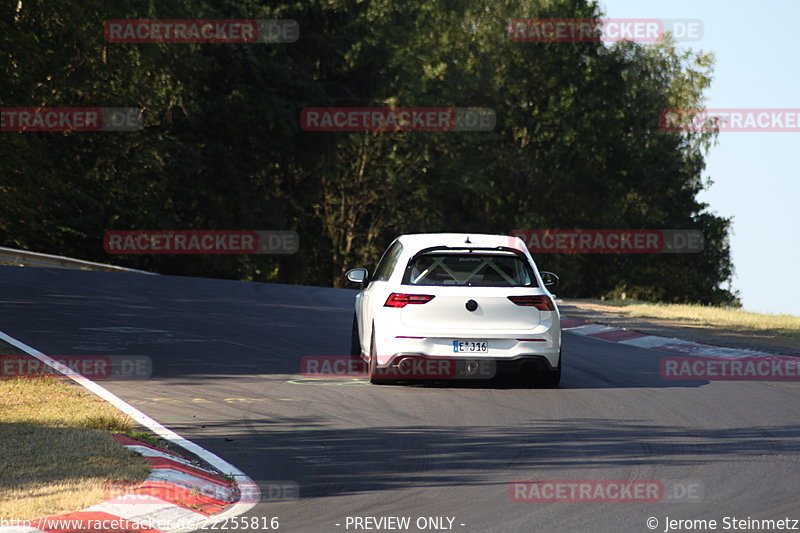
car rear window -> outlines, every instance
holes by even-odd
[[[429,253],[417,256],[409,262],[403,280],[403,284],[414,285],[504,287],[514,286],[537,287],[537,282],[527,261],[512,253],[504,254],[465,253]]]

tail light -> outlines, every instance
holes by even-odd
[[[518,306],[531,306],[543,311],[554,311],[555,307],[552,301],[548,296],[542,295],[537,295],[533,296],[509,296],[508,299]]]
[[[385,307],[402,308],[409,304],[423,304],[428,302],[434,298],[434,295],[411,294],[397,293],[391,293],[384,304]]]

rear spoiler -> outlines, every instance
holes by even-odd
[[[410,258],[412,261],[423,255],[438,251],[459,252],[463,251],[471,253],[476,252],[509,252],[522,257],[526,258],[525,253],[518,249],[504,246],[492,247],[459,246],[456,247],[444,246],[435,246],[420,250]]]

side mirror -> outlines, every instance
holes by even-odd
[[[560,278],[555,274],[551,272],[545,271],[541,271],[540,274],[545,287],[554,289],[558,286]]]
[[[356,283],[366,284],[369,280],[369,271],[365,268],[357,268],[349,270],[346,274],[346,278],[351,282]]]

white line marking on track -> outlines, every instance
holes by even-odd
[[[167,533],[181,533],[193,531],[203,526],[217,523],[249,511],[260,501],[260,490],[257,484],[238,468],[218,456],[181,436],[126,402],[108,390],[43,353],[0,331],[0,338],[65,375],[94,394],[107,401],[138,422],[162,438],[198,456],[225,474],[234,478],[241,492],[239,501],[223,512],[188,527],[163,530]]]
[[[216,473],[212,471],[197,465],[192,462],[169,453],[158,450],[155,450],[146,446],[132,445],[126,445],[125,447],[145,457],[158,457],[167,459],[183,465],[191,467],[195,469],[213,474]]]
[[[583,325],[577,326],[570,328],[564,328],[565,330],[575,334],[584,335],[590,335],[610,331],[617,329],[612,327],[596,324],[587,324]]]

